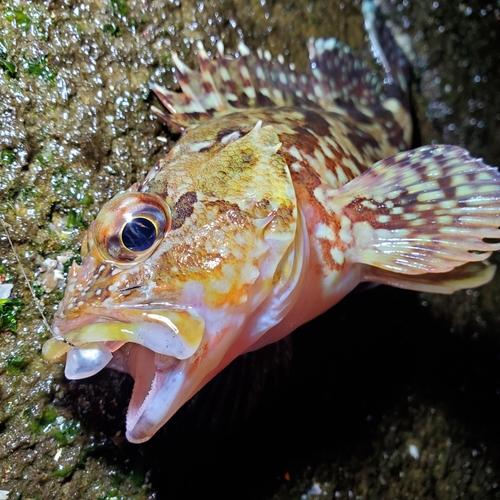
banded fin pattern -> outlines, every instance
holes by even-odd
[[[375,108],[381,104],[384,98],[377,76],[369,70],[364,62],[354,56],[349,48],[334,38],[311,40],[308,45],[312,74],[299,74],[280,57],[274,62],[269,52],[259,50],[254,54],[241,42],[238,48],[240,57],[232,58],[224,54],[224,45],[220,42],[216,45],[217,55],[215,60],[211,59],[200,42],[197,54],[200,72],[191,70],[174,54],[173,59],[182,93],[171,91],[157,85],[151,87],[162,103],[174,116],[166,114],[157,108],[152,109],[159,117],[172,126],[182,131],[214,116],[220,116],[245,108],[303,106],[328,110],[343,106],[349,109],[354,105]]]
[[[382,15],[379,8],[377,8],[373,0],[364,0],[362,6],[365,28],[370,40],[372,53],[374,57],[382,66],[385,76],[385,85],[384,89],[386,96],[396,98],[408,111],[410,107],[408,85],[410,73],[410,68],[408,60],[397,42],[389,26],[387,21]]]
[[[328,193],[329,210],[345,216],[351,223],[354,242],[348,251],[350,261],[362,263],[399,273],[412,274],[447,272],[464,263],[484,260],[494,251],[500,249],[500,175],[498,170],[470,156],[466,150],[455,146],[426,146],[398,154],[378,162],[370,169],[341,188]]]
[[[311,69],[313,76],[310,80],[315,96],[307,96],[318,101],[321,107],[328,110],[332,100],[346,104],[353,101],[364,106],[373,108],[380,104],[382,93],[382,86],[376,73],[369,71],[365,63],[354,55],[349,47],[334,38],[310,40],[308,46],[309,57],[311,62]]]

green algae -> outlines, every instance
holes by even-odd
[[[28,30],[32,24],[32,20],[20,9],[13,8],[7,7],[4,12],[5,18],[12,23],[17,27],[23,30]]]
[[[123,30],[120,26],[115,24],[116,23],[107,23],[103,25],[103,31],[113,37],[119,37],[123,35]]]
[[[7,373],[11,375],[20,375],[25,367],[27,366],[29,362],[24,355],[17,355],[13,354],[7,358]]]
[[[62,418],[58,423],[58,427],[52,429],[52,434],[57,441],[61,446],[65,446],[73,442],[76,437],[81,431],[81,423],[75,420],[71,419]]]
[[[16,157],[15,152],[9,149],[5,149],[1,151],[0,156],[0,160],[4,165],[8,166],[13,164],[15,160]]]
[[[40,56],[25,63],[26,70],[28,74],[40,77],[44,82],[49,83],[54,83],[57,73],[54,69],[49,68],[47,61],[49,57],[48,53]]]
[[[58,478],[64,478],[68,476],[72,471],[72,467],[64,465],[57,465],[53,472],[53,476],[57,477]]]
[[[7,73],[10,77],[14,77],[16,75],[17,69],[16,65],[9,61],[3,58],[0,58],[0,65],[1,65],[6,69]]]
[[[30,427],[31,432],[35,433],[39,433],[43,432],[46,428],[56,420],[57,416],[57,410],[53,406],[47,405],[43,410],[43,412],[41,416],[33,421]]]
[[[84,218],[84,216],[81,211],[78,211],[74,209],[71,209],[68,214],[66,225],[66,229],[74,229],[87,228],[89,224]]]
[[[6,299],[0,299],[0,331],[10,330],[14,332],[17,330],[18,317],[21,311],[22,306],[22,302],[20,299],[12,298]]]

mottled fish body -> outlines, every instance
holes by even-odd
[[[384,84],[342,44],[333,39],[310,42],[311,74],[301,75],[265,53],[253,54],[242,44],[237,59],[228,58],[220,45],[216,60],[211,60],[201,45],[198,49],[200,72],[191,71],[174,55],[181,94],[156,87],[152,88],[171,114],[155,111],[183,136],[143,181],[108,202],[91,225],[82,246],[83,264],[71,267],[65,296],[54,319],[55,336],[44,345],[44,357],[52,362],[66,358],[66,376],[71,379],[89,377],[107,366],[130,373],[136,379],[127,417],[127,438],[134,443],[148,440],[194,393],[239,355],[283,338],[297,327],[330,308],[362,281],[382,283],[409,289],[445,293],[487,283],[496,269],[484,259],[500,247],[500,176],[497,171],[455,146],[427,146],[404,152],[411,146],[412,128],[407,103],[406,62],[386,28],[377,20],[371,2],[363,3],[367,28],[384,70]]]

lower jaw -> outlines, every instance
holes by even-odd
[[[102,322],[88,323],[54,337],[45,343],[43,349],[44,358],[50,362],[56,362],[66,357],[65,375],[69,379],[81,379],[89,377],[107,367],[131,374],[135,381],[134,387],[127,415],[127,437],[129,441],[139,443],[147,440],[167,421],[188,398],[185,383],[188,369],[204,335],[204,320],[193,311],[166,311],[161,314],[148,311],[147,318],[158,321],[142,321],[129,323],[117,322]]]
[[[127,414],[127,438],[130,442],[139,443],[146,441],[165,423],[184,401],[180,396],[181,389],[184,383],[187,361],[155,353],[148,349],[138,345],[132,345],[128,348],[127,365],[127,370],[135,380],[134,387]]]

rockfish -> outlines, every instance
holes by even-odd
[[[54,336],[43,347],[44,358],[54,363],[66,357],[65,375],[70,379],[81,379],[109,367],[130,373],[136,380],[127,416],[127,439],[138,444],[149,439],[179,408],[237,356],[276,341],[334,305],[361,282],[372,282],[421,291],[446,293],[487,283],[496,269],[486,261],[492,251],[500,249],[500,176],[498,171],[456,146],[426,146],[411,150],[412,122],[408,107],[407,62],[386,26],[381,23],[371,2],[364,1],[363,9],[368,33],[384,72],[382,80],[345,46],[334,38],[309,41],[310,73],[302,75],[264,51],[254,54],[241,43],[234,58],[225,55],[222,45],[217,43],[215,60],[198,44],[199,73],[188,68],[173,54],[181,94],[153,85],[153,89],[169,113],[156,109],[158,116],[183,135],[165,158],[157,163],[145,178],[105,204],[82,242],[82,265],[72,264],[65,293],[54,321]]]

